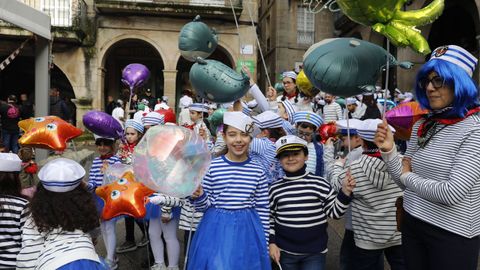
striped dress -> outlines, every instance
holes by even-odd
[[[100,263],[100,259],[96,252],[93,244],[90,235],[79,230],[76,230],[72,232],[64,231],[58,228],[48,233],[42,233],[38,232],[37,228],[32,218],[29,218],[26,222],[22,232],[22,248],[17,258],[17,269],[55,269],[72,262],[80,260],[89,260]]]
[[[28,215],[28,201],[22,198],[6,195],[1,195],[0,198],[0,269],[10,269],[15,268],[17,255],[20,251],[22,239],[21,234],[21,230],[24,225]]]
[[[349,167],[345,168],[338,164],[333,165],[332,180],[339,187],[346,177],[346,173],[350,168],[352,178],[356,180],[356,186],[353,191],[354,198],[351,204],[352,214],[352,225],[354,233],[355,245],[360,248],[370,250],[384,249],[396,245],[401,245],[401,233],[397,231],[396,224],[396,211],[395,202],[397,198],[403,195],[403,193],[396,183],[391,178],[387,170],[387,166],[382,159],[365,155],[362,155],[360,158],[352,162]]]
[[[339,219],[346,210],[351,199],[342,192],[336,193],[327,181],[323,178],[305,171],[302,175],[286,177],[272,184],[269,191],[270,211],[270,216],[269,220],[270,224],[270,244],[275,243],[281,249],[287,252],[297,254],[311,254],[315,253],[326,252],[327,248],[327,217]]]
[[[423,221],[448,231],[467,238],[472,238],[480,235],[480,128],[480,116],[472,115],[460,122],[446,126],[440,123],[436,130],[442,129],[433,136],[425,148],[420,148],[417,143],[417,135],[418,127],[424,120],[418,121],[414,126],[405,156],[411,158],[412,172],[402,176],[405,185],[400,180],[402,169],[400,156],[394,148],[391,153],[381,153],[387,163],[389,171],[396,182],[405,190],[404,201],[404,208],[411,215]]]
[[[224,156],[213,159],[209,169],[203,180],[203,184],[204,194],[194,201],[195,208],[199,211],[205,212],[210,207],[220,208],[230,210],[237,210],[249,208],[253,208],[257,211],[264,229],[265,235],[268,240],[269,222],[268,197],[268,182],[262,167],[249,158],[245,162],[239,163],[233,163]]]

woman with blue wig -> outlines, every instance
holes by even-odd
[[[420,70],[416,79],[416,96],[422,107],[429,109],[431,113],[424,119],[418,121],[414,126],[407,150],[403,159],[397,154],[392,135],[385,122],[378,126],[375,142],[382,152],[382,157],[386,161],[389,172],[400,187],[404,189],[403,216],[401,220],[402,242],[407,269],[473,269],[477,269],[480,241],[480,125],[478,94],[478,89],[471,77],[478,61],[474,56],[459,46],[450,45],[437,48],[432,54],[431,58]]]

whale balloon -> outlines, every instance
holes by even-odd
[[[189,75],[190,81],[193,87],[201,97],[216,103],[228,103],[239,99],[245,95],[248,90],[250,85],[248,76],[243,72],[240,74],[224,64],[215,60],[209,60],[197,59],[197,63],[192,66]]]
[[[332,39],[326,39],[311,46],[304,55],[303,69],[310,82],[317,88],[332,95],[344,97],[348,97],[371,91],[375,91],[375,84],[385,68],[388,59],[390,67],[397,65],[402,68],[411,68],[412,64],[408,62],[397,62],[394,57],[381,47],[366,41],[353,38],[336,38]]]
[[[197,15],[193,21],[184,25],[180,31],[179,37],[179,41],[178,46],[182,56],[189,61],[195,62],[198,57],[205,58],[209,57],[215,50],[217,46],[218,42],[218,38],[214,30],[210,29],[206,24],[200,21],[200,16]]]

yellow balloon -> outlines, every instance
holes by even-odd
[[[307,96],[311,97],[315,96],[313,93],[313,86],[305,74],[303,70],[301,70],[297,76],[296,83],[297,86],[300,91]]]
[[[344,14],[354,21],[367,26],[371,26],[373,30],[387,37],[394,45],[402,47],[408,46],[417,52],[423,54],[427,54],[431,52],[428,43],[421,33],[416,27],[432,23],[442,14],[444,7],[444,0],[433,0],[430,4],[423,8],[418,10],[410,10],[404,11],[402,10],[405,0],[335,0]]]

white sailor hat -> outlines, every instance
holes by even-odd
[[[357,102],[356,98],[350,97],[346,99],[346,105],[358,104],[355,102]]]
[[[348,128],[350,130],[350,134],[353,135],[358,134],[358,128],[362,126],[363,125],[363,121],[356,119],[348,119],[348,126],[347,124],[347,120],[339,120],[335,122],[336,125],[340,131],[341,134],[343,135],[347,135],[347,132]]]
[[[288,135],[282,137],[277,140],[275,144],[276,150],[276,157],[278,157],[282,152],[289,151],[296,151],[304,149],[308,149],[307,146],[308,145],[306,141],[296,136],[292,135]]]
[[[190,110],[200,112],[208,112],[208,106],[202,103],[195,103],[191,104],[188,108]]]
[[[437,48],[432,52],[430,60],[438,59],[450,62],[456,65],[461,68],[467,72],[469,76],[472,76],[476,66],[479,60],[462,47],[454,45],[448,45],[446,46],[442,46]]]
[[[297,73],[296,73],[293,71],[285,71],[287,72],[283,72],[282,75],[283,78],[287,77],[291,78],[295,80],[297,79]]]
[[[284,99],[286,100],[279,102],[283,105],[288,116],[288,122],[290,122],[290,124],[294,124],[294,116],[297,110],[296,109],[291,102],[287,99]]]
[[[3,172],[19,172],[21,169],[21,164],[22,162],[18,155],[13,153],[0,153],[0,171]]]
[[[362,123],[358,126],[357,130],[358,134],[362,139],[373,142],[375,137],[375,134],[377,130],[378,124],[382,123],[382,119],[368,119],[361,121]],[[393,134],[396,130],[391,126],[389,125],[390,130],[391,130]]]
[[[139,132],[140,133],[144,133],[144,127],[142,123],[137,120],[133,119],[127,119],[125,123],[125,131],[126,129],[126,128],[130,127]]]
[[[303,111],[299,111],[301,112],[296,112],[294,116],[294,120],[295,124],[298,124],[300,122],[306,122],[312,124],[317,128],[319,128],[324,122],[322,118],[322,117],[315,113],[311,112]]]
[[[223,116],[223,121],[224,125],[226,125],[231,126],[240,130],[243,132],[250,133],[253,131],[253,123],[252,119],[248,116],[241,112],[225,112]]]
[[[143,126],[150,126],[163,125],[164,123],[164,115],[154,111],[147,113],[142,119]]]
[[[41,169],[38,174],[38,178],[39,178],[44,188],[50,191],[55,192],[67,192],[72,190],[76,188],[81,182],[85,174],[85,170],[81,165],[74,161],[70,159],[64,158],[57,158],[45,164]]]
[[[283,119],[281,119],[279,115],[271,111],[266,111],[262,113],[254,117],[253,116],[253,120],[257,126],[261,129],[272,128],[282,128],[283,126]]]
[[[112,143],[115,142],[116,139],[111,137],[106,137],[95,134],[93,134],[94,136],[95,144],[98,145],[99,143],[98,139],[99,140],[103,140],[112,141]]]

